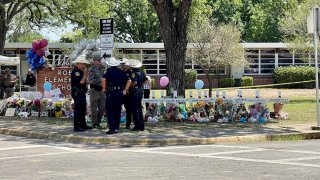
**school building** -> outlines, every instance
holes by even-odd
[[[226,71],[222,71],[222,77],[235,77],[239,73],[244,75],[253,77],[255,85],[267,84],[272,83],[272,74],[275,68],[280,66],[301,65],[313,66],[314,62],[313,55],[309,54],[306,56],[305,54],[293,53],[289,52],[287,44],[283,43],[242,43],[243,46],[248,53],[248,57],[252,61],[249,67],[245,68],[237,66],[226,67]],[[163,43],[115,43],[115,48],[123,53],[125,56],[129,54],[134,54],[136,58],[141,60],[146,71],[146,73],[155,79],[155,86],[159,87],[159,79],[166,74],[166,57]],[[49,43],[48,48],[51,54],[47,58],[47,63],[51,71],[52,70],[71,66],[68,55],[63,53],[68,49],[73,48],[75,44],[69,43]],[[31,48],[31,43],[6,43],[4,54],[6,56],[19,56],[21,61],[20,67],[3,65],[1,67],[1,71],[8,67],[9,67],[15,75],[20,68],[22,79],[24,79],[29,67],[25,59],[25,51]],[[185,66],[185,69],[195,69],[198,73],[198,79],[203,79],[206,85],[205,77],[201,68],[191,60],[187,58]],[[218,87],[216,83],[214,87]]]

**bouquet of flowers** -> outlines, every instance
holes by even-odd
[[[259,103],[255,103],[255,104],[249,106],[250,113],[250,117],[248,121],[251,122],[262,122],[262,123],[267,121],[268,120],[270,116],[269,115],[269,110],[266,104]]]
[[[159,122],[158,121],[157,109],[158,110],[157,104],[153,103],[150,103],[146,112],[145,116],[144,120],[145,118],[145,121],[153,123]]]

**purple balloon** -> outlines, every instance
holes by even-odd
[[[164,76],[160,78],[160,84],[161,86],[165,86],[168,85],[169,81],[168,77]]]

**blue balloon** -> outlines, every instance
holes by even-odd
[[[43,87],[46,91],[50,91],[52,87],[52,86],[50,82],[45,82],[43,85]]]
[[[204,85],[204,82],[201,80],[196,80],[195,84],[195,88],[198,90],[202,89]]]

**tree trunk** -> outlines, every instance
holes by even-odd
[[[209,90],[209,97],[211,98],[212,97],[212,93],[213,81],[213,77],[209,75],[207,76],[208,82],[209,88],[208,86]]]
[[[164,46],[166,51],[166,65],[167,75],[169,79],[169,85],[168,89],[172,88],[178,91],[178,95],[185,96],[185,85],[184,78],[185,74],[184,69],[186,55],[187,43],[187,28],[189,16],[189,12],[192,0],[186,0],[180,1],[178,7],[175,7],[172,1],[156,0],[149,0],[154,7],[157,13],[160,23],[160,34],[164,42]]]
[[[6,13],[4,5],[0,5],[0,55],[3,55],[4,51],[4,49],[6,38],[6,34],[8,29],[6,21]]]

